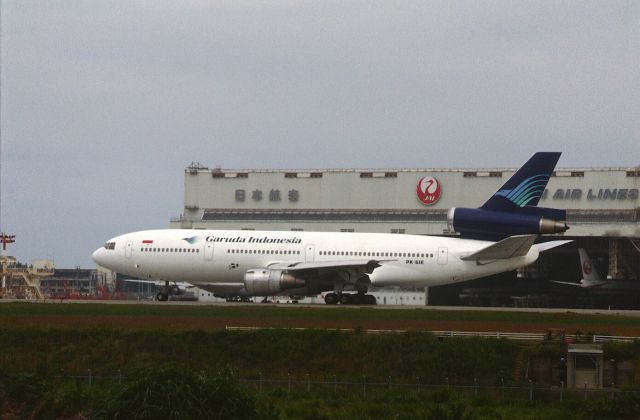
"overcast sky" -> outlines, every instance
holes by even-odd
[[[10,253],[26,263],[35,258],[54,258],[58,267],[94,267],[89,255],[108,238],[130,231],[168,226],[169,218],[180,214],[183,204],[184,168],[193,160],[222,168],[517,167],[537,150],[563,151],[559,167],[640,165],[640,1],[465,1],[181,1],[57,1],[1,0],[1,122],[2,152],[1,229],[18,235]]]

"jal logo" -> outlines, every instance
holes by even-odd
[[[590,261],[585,261],[583,264],[583,271],[586,275],[590,275],[592,271],[592,265]]]
[[[419,180],[416,191],[418,199],[425,205],[431,205],[435,203],[440,199],[441,195],[441,186],[439,182],[436,178],[432,177],[424,177]]]

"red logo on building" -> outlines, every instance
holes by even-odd
[[[416,191],[418,199],[425,205],[431,205],[435,203],[440,199],[441,195],[441,187],[439,182],[436,178],[432,177],[424,177],[419,180]]]
[[[588,260],[583,262],[583,270],[584,274],[589,275],[592,273],[592,267],[593,269],[591,262]]]

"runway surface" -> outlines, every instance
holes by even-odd
[[[315,304],[269,303],[210,302],[188,301],[172,301],[162,302],[147,300],[70,300],[50,299],[35,301],[28,301],[20,299],[0,299],[0,303],[38,303],[61,304],[93,304],[116,305],[140,305],[171,306],[215,306],[238,307],[257,307],[255,306],[286,308],[307,308],[331,310],[338,308],[364,308],[380,310],[413,310],[436,311],[467,311],[500,312],[543,313],[548,314],[561,313],[616,315],[628,317],[640,317],[640,310],[594,309],[562,308],[528,308],[494,307],[446,306],[431,306],[391,305],[337,305]]]

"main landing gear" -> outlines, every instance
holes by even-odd
[[[343,293],[329,293],[325,295],[325,303],[331,305],[337,304],[339,303],[345,305],[351,304],[362,305],[373,305],[377,304],[375,296],[362,293],[353,294]]]
[[[160,289],[156,295],[156,300],[159,301],[168,301],[169,297],[169,282],[165,280],[165,286]]]

